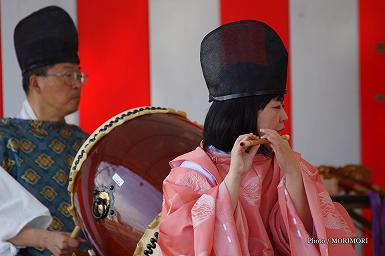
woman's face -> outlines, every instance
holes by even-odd
[[[272,99],[265,107],[264,109],[258,111],[258,115],[257,124],[258,129],[270,129],[274,130],[279,131],[283,130],[285,127],[284,123],[288,118],[288,117],[284,109],[283,103],[275,99]]]

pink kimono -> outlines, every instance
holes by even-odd
[[[304,185],[313,221],[313,234],[308,234],[299,218],[289,195],[285,187],[284,173],[280,168],[276,159],[258,155],[254,159],[252,169],[242,181],[238,203],[234,213],[231,208],[230,196],[223,180],[228,171],[230,163],[230,156],[212,151],[206,152],[199,147],[193,151],[178,157],[170,163],[172,170],[164,181],[163,188],[163,194],[164,198],[158,243],[164,255],[196,255],[200,256],[213,255],[240,255],[244,256],[253,255],[339,255],[354,255],[354,245],[347,243],[333,243],[332,238],[349,238],[354,237],[355,233],[351,220],[344,208],[340,204],[332,202],[329,195],[325,190],[322,184],[317,170],[304,160],[297,153],[300,163]]]

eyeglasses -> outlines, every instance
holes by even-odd
[[[45,76],[51,76],[60,77],[64,78],[65,82],[69,84],[73,84],[73,82],[78,81],[83,85],[86,84],[87,80],[88,80],[88,76],[86,73],[78,71],[68,72],[69,71],[66,71],[59,73],[45,74]]]

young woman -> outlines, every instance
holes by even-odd
[[[277,34],[267,25],[257,21],[245,20],[224,25],[211,32],[203,39],[201,47],[201,64],[212,104],[206,117],[202,144],[194,151],[178,157],[171,162],[172,170],[164,182],[163,191],[164,200],[158,242],[164,255],[334,255],[354,255],[354,245],[347,243],[334,245],[332,238],[354,238],[354,229],[348,215],[341,205],[332,202],[321,182],[317,170],[292,150],[288,142],[279,134],[288,118],[283,107],[284,95],[286,91],[287,51]],[[259,137],[266,140],[268,144],[248,147],[240,145],[249,140],[255,140]]]

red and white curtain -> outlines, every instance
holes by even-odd
[[[280,34],[289,51],[290,63],[288,84],[289,92],[286,98],[286,107],[290,119],[287,125],[287,132],[291,134],[293,147],[315,165],[342,165],[350,163],[364,163],[373,170],[376,182],[385,185],[384,165],[385,141],[382,130],[385,123],[385,102],[377,95],[385,94],[385,59],[384,48],[385,36],[383,16],[385,5],[381,0],[274,0],[268,1],[250,0],[135,0],[89,1],[77,0],[1,0],[1,44],[2,110],[3,116],[13,116],[18,112],[25,97],[22,89],[20,73],[13,48],[13,28],[20,19],[35,10],[47,5],[59,5],[66,9],[77,23],[79,31],[81,66],[89,75],[89,81],[83,90],[79,114],[69,118],[90,133],[108,119],[121,111],[138,106],[148,105],[171,107],[185,111],[192,120],[202,123],[209,107],[207,89],[200,69],[199,56],[200,43],[204,35],[221,24],[240,19],[256,19],[268,23]]]

